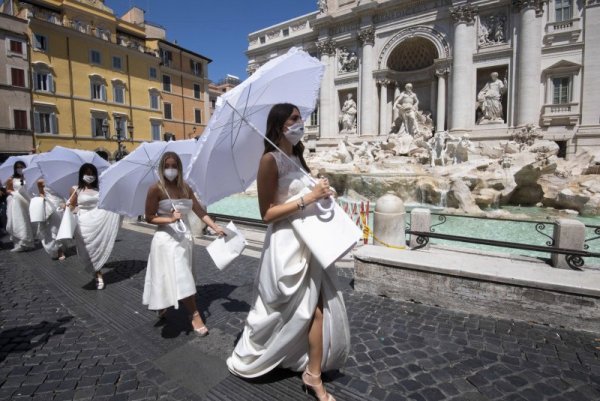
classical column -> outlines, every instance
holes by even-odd
[[[600,9],[600,0],[587,0],[585,14],[585,26],[582,28],[585,33],[584,56],[583,63],[585,70],[582,82],[581,111],[581,125],[588,128],[589,132],[598,132],[598,127],[600,124],[600,94],[598,90],[600,86],[600,53],[597,46],[600,42]],[[574,102],[579,102],[579,99],[575,99]],[[578,132],[582,132],[581,126]]]
[[[372,25],[362,29],[358,33],[358,37],[361,44],[361,65],[360,84],[361,94],[359,114],[360,117],[359,124],[360,135],[376,135],[377,133],[374,105],[376,100],[376,92],[374,93],[375,86],[373,80],[372,74],[373,68],[373,61],[374,29]]]
[[[436,132],[445,131],[445,120],[446,116],[445,112],[446,106],[446,75],[448,72],[448,68],[436,68],[437,84],[437,96],[436,119]]]
[[[386,135],[389,131],[388,123],[389,119],[387,115],[388,93],[388,85],[390,81],[383,79],[378,81],[380,88],[380,96],[379,119],[379,135]]]
[[[335,111],[334,107],[337,107],[338,102],[333,96],[331,86],[333,81],[334,73],[330,62],[331,56],[335,54],[335,42],[328,38],[316,42],[317,48],[321,55],[321,62],[326,66],[321,83],[319,103],[319,113],[320,119],[319,123],[320,137],[327,138],[335,137],[338,133],[334,124],[338,124],[335,118]]]
[[[513,7],[520,12],[520,23],[518,32],[517,63],[516,71],[517,75],[516,104],[516,115],[515,126],[522,126],[530,123],[539,124],[540,114],[540,82],[541,60],[541,27],[544,4],[545,0],[513,0]]]
[[[468,130],[472,125],[473,110],[471,98],[474,96],[473,91],[473,52],[475,41],[475,32],[474,25],[477,8],[467,3],[467,4],[451,8],[450,12],[454,22],[454,39],[453,46],[452,79],[451,130]]]

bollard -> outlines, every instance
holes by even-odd
[[[585,225],[580,221],[573,219],[558,219],[553,233],[554,245],[559,248],[579,250],[583,250],[585,242]],[[566,261],[566,255],[562,254],[552,254],[551,257],[552,266],[557,268],[570,269]]]
[[[429,209],[420,208],[416,208],[411,211],[411,231],[429,232],[431,227],[431,214]],[[410,235],[409,245],[411,249],[416,248],[421,246],[417,242],[417,235]],[[430,246],[428,244],[422,249],[426,249]]]
[[[403,201],[392,192],[390,192],[377,199],[374,211],[373,245],[399,247],[403,248],[406,246],[405,233],[405,210]]]

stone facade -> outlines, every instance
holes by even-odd
[[[529,124],[540,125],[545,138],[558,143],[564,156],[574,153],[582,147],[600,149],[600,96],[597,89],[600,84],[600,26],[594,22],[600,20],[600,8],[595,0],[580,2],[560,0],[508,0],[479,2],[474,4],[450,0],[403,1],[393,0],[330,0],[314,12],[249,34],[248,70],[250,74],[268,60],[287,51],[291,46],[299,46],[321,60],[326,66],[317,113],[307,123],[307,131],[326,144],[341,139],[340,111],[348,93],[353,94],[358,104],[357,135],[367,138],[389,134],[395,119],[393,105],[406,83],[412,83],[419,100],[419,109],[431,116],[436,130],[459,134],[468,133],[476,141],[497,141],[508,139],[513,131]],[[506,82],[497,108],[503,114],[492,123],[482,115],[480,94],[494,71],[499,82]]]
[[[0,13],[0,64],[4,70],[0,72],[0,97],[4,102],[4,107],[0,107],[0,161],[13,154],[28,154],[33,146],[31,114],[31,104],[29,58],[29,53],[27,37],[27,21]]]

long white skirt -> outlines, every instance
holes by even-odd
[[[37,236],[40,240],[45,251],[53,258],[57,258],[59,249],[64,245],[61,242],[56,240],[56,238],[62,219],[63,212],[61,211],[55,210],[44,222],[34,223],[34,226],[37,225]]]
[[[288,221],[284,220],[273,224],[267,231],[260,267],[256,276],[254,302],[247,319],[243,333],[227,363],[229,370],[240,376],[250,378],[260,376],[279,366],[296,371],[302,371],[308,363],[308,330],[321,293],[323,304],[323,356],[321,364],[323,370],[337,369],[343,366],[349,353],[350,339],[348,320],[342,293],[336,287],[337,276],[334,264],[325,270],[312,258],[309,250],[299,238]]]
[[[121,223],[121,217],[116,213],[96,208],[91,209],[80,209],[78,215],[78,223],[74,237],[78,255],[82,260],[86,269],[91,272],[95,272],[99,271],[109,258],[113,248]]]
[[[34,232],[30,221],[29,212],[29,201],[20,193],[15,191],[7,198],[7,225],[6,229],[15,247],[34,247]]]
[[[153,237],[146,271],[143,298],[143,304],[152,310],[158,310],[170,307],[178,308],[178,301],[196,293],[196,286],[192,271],[192,262],[193,244],[191,236],[177,233],[170,226],[162,226],[157,229]]]

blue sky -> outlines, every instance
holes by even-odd
[[[248,44],[247,37],[249,33],[292,18],[312,12],[317,9],[316,0],[106,0],[105,4],[114,10],[117,15],[122,16],[132,5],[146,10],[146,19],[166,27],[168,41],[176,41],[181,46],[201,54],[213,60],[209,65],[208,75],[211,80],[218,81],[228,74],[236,75],[243,80],[247,77],[246,71],[247,59],[245,55]]]

